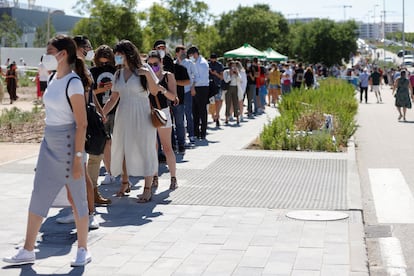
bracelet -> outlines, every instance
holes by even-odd
[[[164,89],[161,93],[164,95],[169,91],[165,89],[165,91]]]

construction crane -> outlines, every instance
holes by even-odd
[[[330,6],[324,6],[324,8],[339,8],[343,9],[344,15],[344,21],[346,21],[346,9],[348,8],[352,8],[352,5],[334,5]]]

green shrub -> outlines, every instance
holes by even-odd
[[[315,90],[295,89],[287,95],[284,95],[282,100],[279,104],[279,109],[281,116],[277,117],[268,125],[264,129],[260,136],[260,144],[263,149],[278,150],[300,150],[323,151],[338,151],[341,147],[346,147],[348,139],[355,133],[357,125],[354,118],[358,107],[358,103],[354,95],[354,87],[345,81],[338,79],[329,78],[320,82],[320,89]],[[324,128],[324,114],[329,114],[333,115],[333,129],[328,130]]]
[[[17,108],[18,107],[14,107],[10,109],[4,109],[1,111],[0,118],[0,127],[6,126],[10,126],[10,127],[14,125],[19,124],[30,122],[32,122],[38,118],[36,115],[40,113],[41,109],[38,107],[34,107],[32,111],[23,111]]]

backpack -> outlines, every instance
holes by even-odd
[[[92,97],[93,89],[92,91],[92,87],[89,92],[88,102],[86,103],[87,127],[85,141],[85,151],[90,154],[95,155],[99,155],[103,153],[105,147],[106,141],[109,138],[106,132],[102,117],[96,110],[96,106],[93,102]],[[68,81],[65,91],[66,98],[69,105],[73,112],[73,109],[68,94],[68,90],[69,84],[72,79],[81,79],[78,77],[73,75]],[[54,72],[49,78],[49,83],[54,76],[56,72]]]

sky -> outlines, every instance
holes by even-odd
[[[222,13],[237,9],[239,5],[244,6],[251,6],[257,3],[265,3],[269,5],[273,11],[281,12],[287,18],[298,18],[309,17],[328,18],[337,21],[347,19],[372,23],[381,21],[385,5],[386,22],[403,22],[403,2],[405,2],[405,32],[414,32],[414,17],[407,12],[414,10],[414,0],[317,0],[290,0],[286,1],[278,0],[204,0],[209,6],[211,13],[218,16]],[[77,15],[71,8],[76,4],[77,0],[66,0],[64,1],[59,1],[58,9],[64,10],[66,14],[73,15]],[[153,2],[161,2],[161,0],[138,0],[138,10],[144,10],[151,6]],[[45,6],[53,8],[57,6],[57,0],[36,0],[36,5]],[[27,1],[21,0],[20,3],[27,3]]]

